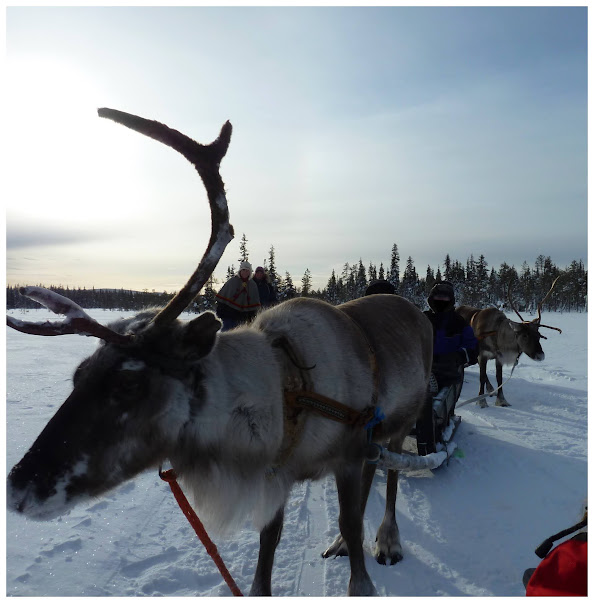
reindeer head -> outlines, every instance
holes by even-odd
[[[539,328],[547,328],[556,330],[561,333],[561,329],[541,324],[541,320],[542,306],[551,293],[559,277],[557,277],[553,282],[549,291],[538,305],[538,316],[531,321],[527,321],[522,317],[512,301],[511,294],[511,287],[508,285],[508,297],[511,307],[518,316],[522,322],[519,323],[509,320],[509,324],[516,336],[517,343],[521,352],[525,353],[528,357],[536,361],[542,361],[546,357],[539,340],[547,338],[540,333]]]
[[[533,360],[540,361],[544,360],[545,356],[544,352],[540,343],[540,339],[544,337],[539,332],[539,325],[532,322],[524,322],[520,323],[509,320],[509,324],[516,336],[516,341],[520,351]]]
[[[199,364],[214,346],[221,322],[209,311],[186,323],[176,320],[208,279],[234,234],[229,220],[224,186],[217,169],[230,141],[231,127],[227,121],[219,138],[209,145],[203,146],[162,124],[110,109],[99,109],[99,116],[107,117],[158,140],[177,150],[193,163],[205,184],[212,213],[212,232],[208,246],[196,270],[187,283],[164,309],[141,312],[133,318],[118,321],[106,326],[100,325],[69,299],[37,286],[22,288],[21,293],[66,316],[62,322],[28,323],[8,317],[6,324],[22,332],[40,335],[58,335],[72,333],[98,337],[103,341],[94,354],[83,361],[75,371],[73,391],[8,477],[8,507],[36,519],[48,519],[62,514],[84,498],[96,496],[169,457],[169,444],[182,435],[184,426],[204,403]]]

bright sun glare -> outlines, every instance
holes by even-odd
[[[7,212],[11,216],[78,222],[89,211],[101,207],[102,212],[118,208],[119,200],[109,193],[125,171],[130,172],[130,156],[119,143],[118,135],[97,118],[97,108],[105,96],[98,83],[75,67],[47,59],[34,59],[7,60],[8,73],[7,100],[9,117],[6,121],[7,148],[11,149],[7,174]],[[101,174],[110,173],[109,183],[105,182]]]

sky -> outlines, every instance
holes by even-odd
[[[315,288],[325,286],[333,270],[339,275],[345,262],[389,266],[392,246],[397,243],[402,271],[410,255],[421,277],[429,266],[442,269],[446,254],[463,262],[483,254],[489,266],[533,264],[539,253],[550,257],[560,268],[579,258],[587,263],[587,7],[579,7],[154,7],[6,7],[6,34],[3,198],[6,206],[6,277],[8,283],[177,291],[190,276],[205,249],[210,233],[209,209],[201,181],[192,166],[173,150],[96,115],[98,107],[111,107],[165,123],[204,144],[215,139],[226,119],[234,125],[230,147],[221,165],[235,236],[214,273],[223,282],[229,265],[238,268],[239,244],[244,233],[252,266],[262,265],[274,245],[277,271],[290,273],[297,285],[308,268]]]

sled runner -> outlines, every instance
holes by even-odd
[[[450,385],[442,388],[430,399],[423,412],[424,413],[410,435],[416,439],[418,455],[411,453],[396,453],[390,452],[378,444],[369,444],[367,458],[368,462],[375,463],[384,468],[402,471],[409,470],[436,469],[442,466],[450,457],[458,446],[452,439],[461,421],[461,417],[454,414],[456,404],[462,388],[462,383]]]

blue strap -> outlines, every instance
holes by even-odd
[[[381,408],[377,407],[374,410],[374,415],[370,420],[364,427],[365,430],[371,430],[382,421],[383,421],[386,417]]]

